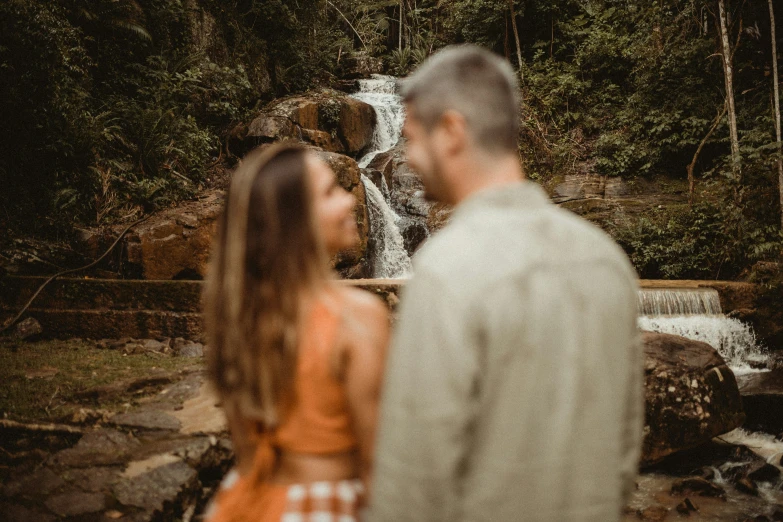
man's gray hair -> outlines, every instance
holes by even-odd
[[[446,111],[453,110],[459,113],[465,118],[470,133],[479,146],[489,151],[517,151],[519,126],[519,106],[520,102],[516,77],[508,61],[485,49],[475,45],[459,45],[445,48],[428,59],[409,77],[401,81],[402,96],[405,103],[412,107],[417,119],[430,131]]]

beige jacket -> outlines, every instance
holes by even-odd
[[[403,293],[398,327],[387,364],[369,518],[370,522],[437,521],[550,521],[617,522],[635,477],[641,445],[643,416],[642,357],[636,323],[637,277],[623,252],[606,234],[584,220],[550,203],[542,190],[530,181],[483,191],[466,200],[456,209],[451,224],[429,240],[414,259],[414,277]]]

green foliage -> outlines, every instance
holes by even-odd
[[[342,75],[352,80],[355,52],[384,64],[388,73],[404,76],[439,48],[452,43],[475,42],[507,57],[522,79],[523,114],[520,152],[530,177],[544,182],[581,172],[629,178],[659,176],[683,178],[695,152],[724,106],[724,82],[712,0],[662,0],[654,3],[631,0],[453,0],[198,0],[194,3],[172,0],[9,0],[0,4],[0,116],[6,124],[0,131],[0,226],[32,230],[117,221],[191,196],[203,186],[211,167],[222,159],[227,132],[272,98],[330,85]],[[767,4],[727,0],[732,16],[736,100],[742,162],[739,174],[728,166],[728,126],[724,117],[702,149],[694,173],[708,180],[707,195],[692,209],[668,210],[612,228],[643,274],[653,277],[730,277],[753,263],[780,255],[780,242],[773,125],[770,109],[770,48]],[[337,129],[340,104],[322,104],[320,120],[327,128]],[[518,30],[522,63],[518,63],[513,21]]]
[[[713,279],[720,276],[726,260],[726,252],[723,247],[721,228],[720,211],[714,206],[704,204],[691,209],[663,209],[655,215],[631,220],[620,226],[616,225],[609,230],[618,242],[626,251],[641,277],[652,279]]]
[[[339,125],[339,120],[342,107],[339,101],[333,98],[329,98],[319,105],[319,123],[332,134],[332,137],[336,137],[337,130]]]

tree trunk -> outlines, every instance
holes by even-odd
[[[704,146],[718,126],[723,117],[726,112],[727,104],[724,103],[723,108],[719,113],[708,132],[701,141],[690,163],[687,168],[687,172],[689,184],[689,205],[692,206],[694,197],[695,185],[694,169],[700,154]]]
[[[740,166],[740,157],[736,113],[733,88],[733,76],[732,53],[730,48],[728,32],[728,24],[725,6],[725,0],[718,0],[719,14],[719,25],[722,48],[722,52],[727,105],[729,118],[732,163],[732,170],[735,176],[735,180],[739,178]]]
[[[524,79],[522,68],[523,63],[522,58],[521,47],[519,35],[517,27],[515,11],[514,6],[514,0],[509,0],[510,12],[512,27],[515,39],[516,44],[516,48],[519,70],[520,80],[523,81]]]
[[[398,36],[399,40],[398,44],[398,48],[401,52],[403,43],[404,17],[404,0],[400,0],[399,26],[399,34]]]
[[[779,79],[777,62],[776,29],[774,12],[772,0],[768,0],[770,17],[772,49],[773,77],[774,109],[775,113],[776,138],[778,153],[778,173],[781,213],[781,226],[783,227],[783,146],[781,138],[781,116],[779,96]]]

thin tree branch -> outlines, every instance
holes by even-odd
[[[367,47],[363,39],[353,25],[343,13],[340,9],[335,6],[330,0],[326,0],[326,4],[330,6],[337,11],[353,31],[359,39],[364,49],[367,50]]]

